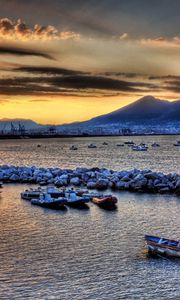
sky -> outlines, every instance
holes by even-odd
[[[19,0],[0,0],[0,119],[7,118],[18,118],[31,119],[44,124],[60,124],[86,120],[96,116],[110,112],[131,103],[144,96],[150,94],[158,98],[172,101],[180,99],[180,0],[100,0],[33,0],[29,1]]]

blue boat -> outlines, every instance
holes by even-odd
[[[47,208],[58,209],[62,209],[67,204],[67,200],[66,199],[62,197],[56,198],[52,198],[50,194],[46,193],[48,194],[41,194],[39,198],[32,198],[31,200],[31,204],[36,205]]]
[[[149,254],[156,255],[161,255],[165,256],[174,257],[180,258],[180,241],[177,241],[159,237],[155,236],[145,235],[145,241],[146,241]]]

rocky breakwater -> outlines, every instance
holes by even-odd
[[[110,189],[122,191],[146,192],[151,193],[172,193],[180,196],[180,175],[176,173],[164,174],[160,172],[154,172],[150,170],[138,170],[136,169],[128,171],[115,171],[102,168],[77,168],[74,170],[69,169],[51,168],[25,167],[2,165],[4,166],[0,166],[0,181],[7,183],[34,183],[42,185],[53,184],[58,187],[69,186],[87,187],[89,189],[94,189],[103,190]]]

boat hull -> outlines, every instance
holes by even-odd
[[[165,239],[157,237],[149,236],[145,236],[145,240],[147,244],[148,253],[151,255],[155,256],[157,255],[171,257],[180,258],[180,243],[177,241]]]
[[[63,200],[65,201],[62,200],[49,202],[41,201],[40,201],[37,199],[31,199],[31,204],[47,208],[56,209],[64,209],[67,202],[68,201]]]
[[[116,203],[117,205],[117,198],[115,197],[107,197],[103,198],[94,198],[93,197],[92,202],[102,208],[107,209],[113,209],[117,208]]]

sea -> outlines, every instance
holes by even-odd
[[[161,300],[180,299],[180,259],[152,258],[148,257],[144,239],[145,234],[155,235],[180,240],[180,198],[173,195],[163,195],[122,192],[113,192],[118,198],[118,208],[114,211],[105,211],[90,203],[88,210],[82,210],[70,208],[64,211],[59,211],[33,206],[27,201],[21,199],[20,194],[24,189],[35,186],[24,184],[5,184],[0,194],[0,299],[5,300],[18,299],[77,300],[122,300],[140,299],[145,300],[157,299]],[[180,148],[173,145],[180,136],[143,136],[139,137],[91,137],[83,138],[0,140],[0,165],[7,165],[71,168],[82,167],[102,167],[114,170],[149,169],[165,173],[180,173]],[[136,143],[146,143],[149,147],[148,152],[136,152],[126,145],[122,147],[116,146],[131,139]],[[87,146],[91,143],[97,144],[97,148],[91,150]],[[153,142],[159,143],[160,147],[154,148],[150,147]],[[77,151],[69,150],[72,145],[77,146]],[[102,145],[105,141],[108,145]]]

